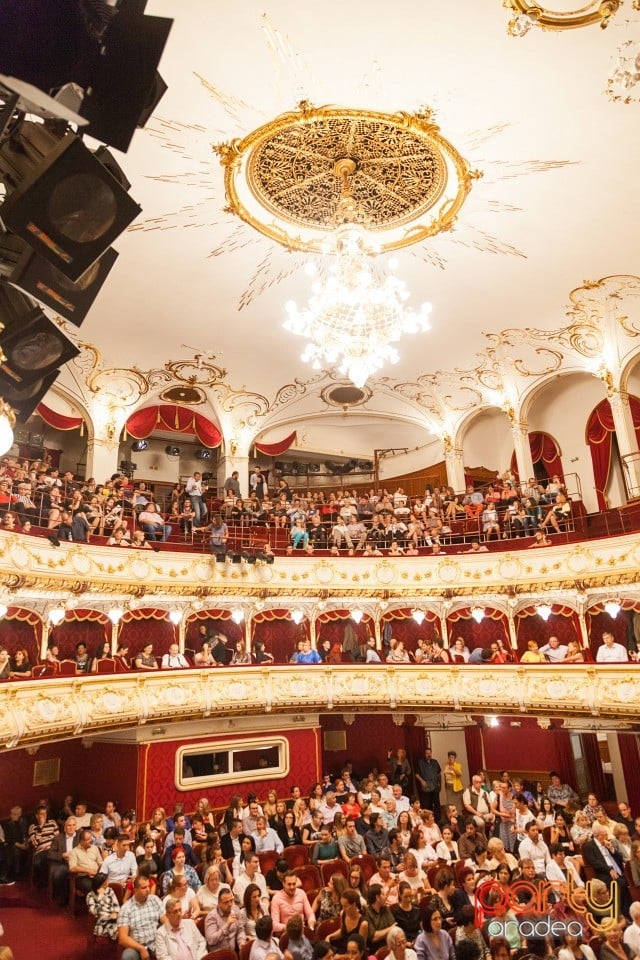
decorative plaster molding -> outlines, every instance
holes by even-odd
[[[636,724],[640,718],[640,673],[626,665],[594,666],[574,665],[564,669],[551,665],[503,665],[486,670],[475,666],[408,667],[385,664],[362,667],[289,666],[227,668],[223,671],[191,670],[47,680],[3,685],[0,694],[0,743],[6,748],[33,746],[44,742],[175,721],[200,720],[215,711],[217,719],[273,714],[337,711],[335,712],[419,714],[421,725],[448,728],[450,713],[468,723],[471,715],[484,713],[490,703],[493,713],[581,718],[588,729],[597,719]]]

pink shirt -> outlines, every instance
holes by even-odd
[[[285,929],[288,919],[295,914],[303,916],[307,926],[314,927],[317,920],[305,893],[301,888],[297,888],[293,897],[289,897],[283,890],[276,893],[273,897],[271,904],[271,915],[273,922],[273,930],[275,934],[281,934]]]

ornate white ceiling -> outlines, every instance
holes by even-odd
[[[116,244],[121,256],[79,335],[99,349],[104,367],[160,369],[169,361],[209,353],[223,369],[231,396],[246,387],[272,407],[259,426],[326,413],[336,427],[345,426],[320,396],[327,377],[291,392],[292,402],[274,404],[284,386],[313,375],[299,360],[301,345],[281,328],[286,300],[306,301],[310,280],[302,269],[307,254],[291,253],[225,211],[224,175],[212,145],[243,136],[301,101],[387,111],[414,111],[429,105],[443,134],[482,177],[475,181],[452,230],[398,252],[398,274],[408,283],[414,302],[433,301],[432,331],[400,342],[401,362],[369,385],[374,393],[364,409],[411,420],[406,438],[387,420],[390,445],[417,444],[416,434],[438,419],[437,401],[414,402],[421,388],[437,397],[460,389],[461,378],[454,369],[485,369],[495,361],[496,343],[484,335],[510,329],[512,341],[535,339],[521,330],[555,331],[553,347],[563,355],[572,348],[560,329],[568,324],[569,293],[587,279],[637,272],[640,229],[637,159],[640,154],[640,124],[635,106],[609,102],[603,91],[611,58],[630,27],[619,13],[605,30],[594,27],[557,33],[533,30],[520,40],[507,35],[508,15],[498,0],[459,0],[455,3],[369,0],[348,5],[328,0],[320,7],[277,0],[231,4],[212,0],[150,0],[146,12],[176,18],[160,69],[170,88],[146,130],[137,133],[123,164],[144,214]],[[384,418],[374,442],[383,446]]]

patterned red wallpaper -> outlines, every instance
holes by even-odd
[[[224,807],[234,793],[246,793],[254,786],[252,781],[239,781],[233,785],[215,789],[180,792],[175,786],[175,758],[178,747],[214,740],[229,740],[230,734],[215,737],[166,741],[139,746],[138,763],[139,775],[136,807],[139,819],[149,816],[154,806],[163,806],[169,813],[176,802],[183,802],[188,810],[193,809],[199,797],[206,796],[213,807]],[[319,777],[320,736],[318,731],[306,729],[286,732],[290,747],[290,772],[285,778],[260,781],[255,788],[260,798],[265,797],[268,790],[273,788],[283,797],[288,796],[293,785],[299,785],[304,794]],[[251,742],[252,734],[239,734],[236,738]]]

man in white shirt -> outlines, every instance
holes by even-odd
[[[115,845],[115,851],[106,857],[102,865],[100,872],[107,875],[109,882],[117,882],[125,884],[129,878],[135,877],[137,873],[137,862],[134,854],[130,849],[131,840],[129,836],[125,834],[119,835]]]
[[[567,653],[567,645],[561,645],[558,637],[554,636],[550,636],[547,644],[539,648],[539,652],[550,662],[559,662],[565,660]]]
[[[319,808],[323,818],[323,824],[325,824],[333,826],[335,815],[342,812],[341,808],[337,802],[336,795],[331,789],[325,795],[324,801]]]
[[[203,494],[201,474],[196,471],[187,481],[185,491],[191,502],[195,516],[195,527],[199,527],[204,526],[207,514],[207,508],[203,498]]]
[[[156,960],[201,960],[207,953],[206,942],[193,920],[183,919],[181,901],[170,897],[166,905],[166,920],[158,929],[155,936],[155,952]]]
[[[269,896],[265,879],[260,870],[260,863],[259,858],[255,853],[245,860],[244,865],[244,873],[242,873],[234,880],[233,892],[236,903],[239,907],[243,907],[243,900],[245,891],[249,884],[256,884],[260,889],[262,906],[266,913],[269,909]]]
[[[397,815],[404,811],[408,812],[410,809],[410,799],[402,793],[402,787],[398,784],[394,784],[392,787],[392,796],[395,801],[395,808]]]
[[[378,777],[377,788],[381,796],[382,802],[393,798],[392,788],[389,784],[389,780],[387,774],[381,772]]]
[[[613,634],[607,631],[602,634],[602,644],[599,648],[596,655],[596,663],[628,662],[628,650],[621,644],[616,642]]]
[[[640,953],[640,902],[634,902],[630,904],[629,912],[632,922],[625,930],[623,937],[623,941],[630,949],[632,956],[637,957]]]
[[[567,882],[571,876],[574,887],[579,888],[583,888],[584,884],[571,858],[566,858],[566,854],[564,848],[559,844],[552,844],[549,849],[551,859],[549,861],[546,866],[546,877],[553,885]]]
[[[466,814],[472,816],[478,828],[484,831],[486,823],[492,823],[495,819],[495,814],[492,810],[490,796],[482,787],[482,778],[478,775],[474,775],[472,778],[471,786],[464,791],[462,799],[463,806]]]
[[[161,669],[168,669],[187,668],[189,665],[184,655],[179,652],[179,647],[177,643],[170,644],[168,653],[164,654],[162,658],[161,665]]]
[[[529,859],[533,862],[535,869],[536,875],[542,877],[546,877],[546,869],[551,859],[549,849],[544,841],[540,837],[540,828],[538,822],[534,820],[528,823],[526,829],[526,835],[525,839],[521,841],[518,853],[520,860]]]
[[[150,502],[138,516],[138,524],[145,533],[148,541],[156,541],[157,538],[162,542],[168,539],[172,531],[171,525],[164,522],[162,515],[159,512],[157,504]]]

